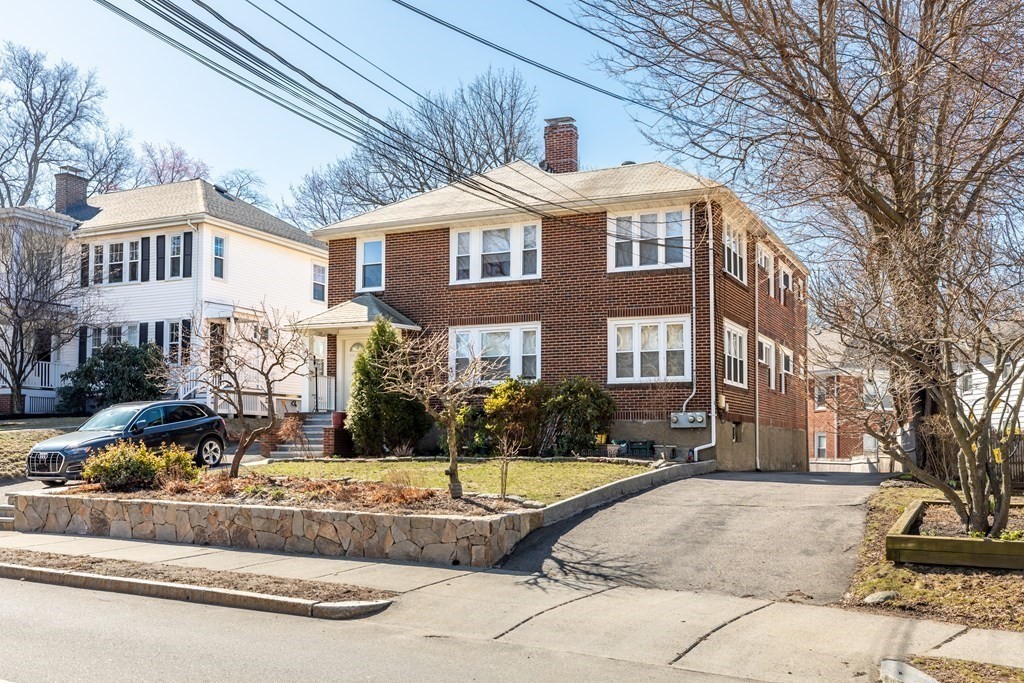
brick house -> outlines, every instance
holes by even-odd
[[[328,311],[306,321],[313,334],[328,334],[328,374],[337,378],[336,410],[345,411],[351,366],[376,315],[388,317],[408,330],[448,331],[453,365],[472,353],[502,363],[509,375],[552,382],[580,374],[607,386],[619,408],[610,437],[677,446],[677,456],[717,460],[723,470],[804,470],[807,466],[807,402],[802,368],[806,350],[805,266],[755,214],[723,185],[657,162],[583,171],[578,169],[578,132],[573,118],[548,119],[544,133],[545,159],[539,167],[517,160],[462,183],[442,187],[317,230],[314,235],[329,244]],[[497,202],[480,187],[516,196],[516,202]]]

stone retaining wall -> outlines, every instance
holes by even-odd
[[[389,559],[483,567],[491,566],[511,551],[520,540],[543,523],[542,511],[527,511],[478,517],[399,515],[276,507],[91,497],[39,492],[23,492],[9,495],[15,507],[15,530],[23,532],[42,532],[89,535],[323,555]]]

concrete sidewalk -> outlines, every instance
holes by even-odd
[[[620,585],[608,582],[550,578],[537,574],[280,554],[116,539],[2,532],[0,547],[197,567],[300,579],[314,579],[397,591],[403,594],[393,607],[372,619],[373,624],[401,629],[425,637],[457,638],[470,641],[492,641],[668,667],[679,670],[766,681],[823,680],[877,680],[877,666],[882,658],[913,654],[928,654],[1024,667],[1024,634],[964,628],[956,625],[854,612],[835,608],[746,598],[708,592],[673,591]]]

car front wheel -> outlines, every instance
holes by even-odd
[[[203,440],[200,444],[197,450],[196,457],[197,464],[201,466],[213,467],[221,463],[223,455],[223,447],[220,441],[212,436]]]

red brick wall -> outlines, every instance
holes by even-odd
[[[863,452],[864,421],[866,416],[863,396],[864,382],[862,377],[848,375],[817,377],[808,383],[808,449],[809,457],[816,457],[815,439],[817,434],[826,434],[826,457],[830,459],[848,459]],[[823,385],[827,396],[826,405],[822,408],[816,407],[815,398],[815,389],[819,383]]]
[[[541,375],[546,382],[581,374],[603,383],[607,380],[608,318],[691,313],[691,269],[673,268],[655,271],[607,273],[606,214],[596,213],[542,220],[542,279],[531,281],[449,285],[449,231],[447,227],[386,236],[385,290],[377,295],[429,331],[446,330],[449,326],[541,321]],[[743,285],[724,273],[720,212],[715,204],[714,236],[716,295],[716,358],[718,385],[730,407],[724,419],[752,423],[755,411],[756,342],[753,285]],[[791,296],[784,307],[769,295],[762,284],[759,322],[762,332],[793,350],[797,368],[785,395],[767,389],[766,374],[761,380],[760,402],[762,421],[770,426],[803,431],[807,425],[806,391],[799,367],[805,355],[806,307]],[[707,234],[704,205],[695,205],[693,216],[697,286],[696,357],[691,365],[697,381],[697,394],[688,408],[707,411],[710,407]],[[618,419],[666,420],[670,412],[678,411],[692,390],[690,382],[609,386],[619,408]],[[723,382],[722,317],[748,327],[748,389],[726,388]],[[337,305],[355,294],[355,237],[330,241],[329,305]],[[756,271],[754,239],[749,239],[747,259],[748,283],[753,283]],[[333,349],[329,346],[329,364],[333,375]]]

